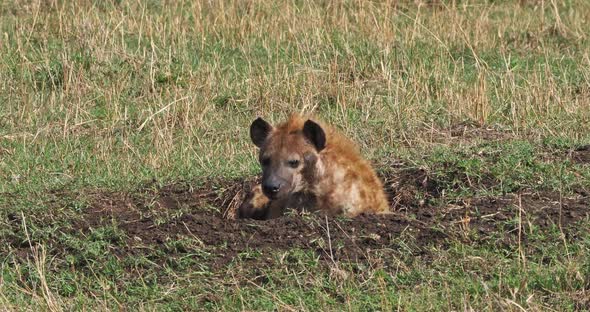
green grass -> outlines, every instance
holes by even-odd
[[[534,310],[555,307],[565,310],[580,310],[580,300],[587,285],[582,274],[588,274],[588,240],[569,246],[557,245],[529,255],[525,263],[520,261],[518,250],[498,252],[497,246],[475,247],[457,243],[444,250],[437,250],[433,261],[397,250],[391,267],[376,269],[357,264],[341,264],[327,268],[319,263],[315,255],[305,251],[293,250],[274,256],[275,265],[261,267],[257,272],[252,272],[249,265],[238,259],[222,273],[211,273],[207,267],[199,267],[198,263],[184,263],[180,260],[167,264],[165,268],[156,267],[147,259],[116,260],[113,256],[98,257],[91,251],[79,256],[89,261],[100,262],[104,267],[92,266],[87,268],[88,272],[74,272],[64,270],[47,278],[50,287],[63,306],[117,308],[119,304],[155,309],[226,309],[235,310],[250,309],[263,310],[301,308],[308,310],[345,308],[354,310],[389,309],[400,307],[419,310],[439,310],[460,309],[466,305],[481,310],[511,309],[520,304]],[[4,294],[15,304],[24,304],[28,300],[19,287],[34,289],[40,282],[35,267],[20,266],[12,269],[3,268],[3,279],[9,286],[4,289]],[[131,276],[130,268],[145,271],[140,278]],[[552,239],[539,238],[539,244],[545,244]],[[90,245],[88,249],[94,250],[103,248]],[[92,296],[82,295],[88,291]]]
[[[471,198],[533,192],[573,196],[590,190],[590,166],[568,156],[577,147],[590,144],[590,49],[587,1],[496,1],[372,2],[175,1],[150,1],[0,1],[0,242],[0,305],[9,309],[118,309],[125,306],[140,310],[208,309],[213,310],[503,310],[587,310],[590,238],[583,230],[572,238],[543,228],[527,237],[525,264],[517,249],[491,244],[473,245],[454,239],[427,252],[428,260],[411,255],[412,247],[386,254],[396,266],[321,262],[308,250],[250,250],[222,268],[209,268],[207,260],[219,252],[189,237],[170,241],[139,256],[117,256],[126,246],[127,233],[116,222],[84,234],[74,229],[98,193],[121,192],[144,196],[146,184],[155,189],[182,182],[197,188],[209,181],[251,177],[260,171],[247,133],[250,122],[259,115],[276,122],[291,112],[313,113],[334,124],[354,140],[385,175],[399,170],[390,163],[401,162],[403,168],[424,169],[440,194],[431,202],[441,207]],[[150,209],[162,224],[179,216]],[[251,261],[268,257],[257,274],[251,273]],[[177,215],[191,211],[182,206]]]

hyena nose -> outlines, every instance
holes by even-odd
[[[265,183],[263,186],[264,189],[267,194],[275,194],[279,192],[281,185],[280,183]]]

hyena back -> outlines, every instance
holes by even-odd
[[[250,195],[239,209],[238,213],[241,218],[269,219],[281,216],[287,207],[301,210],[321,210],[330,215],[343,214],[352,218],[361,213],[385,213],[389,211],[389,207],[382,184],[369,162],[362,158],[356,146],[349,140],[332,128],[294,114],[287,121],[274,127],[259,117],[250,126],[250,137],[254,144],[259,147],[259,161],[262,168],[262,183],[255,186]]]

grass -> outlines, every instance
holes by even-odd
[[[219,252],[190,237],[168,240],[163,248],[145,244],[150,251],[141,256],[119,255],[126,245],[128,233],[116,222],[81,233],[75,227],[95,200],[92,194],[118,192],[147,196],[146,185],[157,189],[182,182],[196,188],[213,179],[225,181],[253,176],[259,171],[247,127],[257,115],[278,122],[290,112],[313,113],[334,124],[355,140],[383,174],[399,171],[399,167],[424,170],[437,188],[432,204],[441,207],[472,198],[532,192],[573,196],[590,190],[590,166],[569,156],[577,147],[590,144],[590,27],[587,22],[590,6],[586,1],[384,1],[380,2],[252,1],[150,1],[0,1],[0,230],[1,250],[0,305],[8,309],[117,309],[126,306],[141,310],[209,309],[214,310],[333,310],[344,308],[351,310],[582,310],[588,307],[590,237],[579,224],[577,237],[540,228],[526,235],[524,263],[521,248],[469,243],[453,239],[442,245],[432,245],[422,260],[409,239],[398,244],[409,247],[394,252],[391,267],[364,261],[324,264],[310,250],[251,250],[223,268],[211,268],[206,261]],[[182,206],[179,213],[155,213],[162,224],[192,210]],[[255,275],[251,263],[267,257]],[[416,200],[433,195],[417,192]]]

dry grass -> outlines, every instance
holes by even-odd
[[[125,172],[149,172],[154,175],[172,171],[177,175],[243,175],[253,172],[253,150],[246,136],[248,123],[257,115],[279,118],[289,111],[314,112],[337,124],[359,141],[372,159],[407,145],[425,145],[430,139],[427,129],[442,129],[467,121],[536,136],[562,136],[581,139],[589,132],[590,100],[588,42],[590,6],[584,1],[573,1],[567,5],[553,1],[493,3],[481,2],[369,2],[347,1],[341,2],[193,1],[109,1],[103,2],[17,1],[0,4],[2,37],[0,42],[1,118],[2,154],[12,155],[30,152],[51,154],[55,164],[37,162],[37,170],[58,176],[101,175],[106,181]],[[0,169],[17,178],[34,175],[23,163],[7,160]],[[72,169],[71,153],[78,153],[97,170]]]

